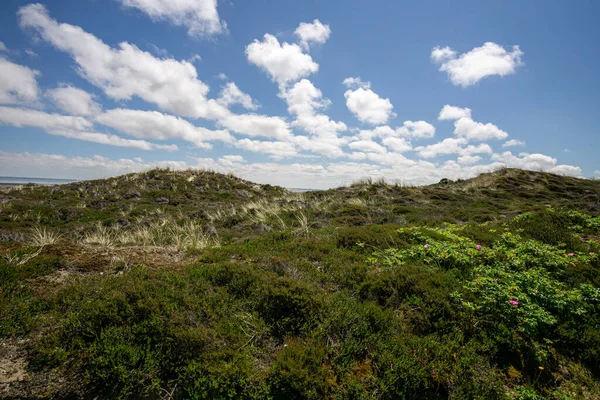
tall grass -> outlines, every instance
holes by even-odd
[[[56,243],[61,239],[61,235],[45,227],[36,226],[32,229],[31,238],[32,243],[37,246],[42,246],[51,245]]]
[[[210,247],[217,247],[221,244],[218,236],[210,236],[204,233],[204,226],[194,221],[186,221],[181,223],[169,218],[162,218],[158,220],[146,225],[127,230],[117,227],[106,227],[98,224],[95,229],[84,236],[83,243],[90,245],[99,245],[103,247],[114,247],[118,245],[133,245],[174,247],[181,250],[198,250]]]

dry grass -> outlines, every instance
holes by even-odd
[[[218,236],[210,236],[204,233],[204,226],[193,221],[187,221],[182,223],[178,223],[174,220],[169,218],[163,218],[146,225],[137,227],[133,229],[125,230],[118,227],[106,227],[98,224],[94,230],[86,234],[83,239],[83,243],[89,245],[97,245],[108,248],[112,248],[121,245],[157,246],[172,247],[181,250],[200,250],[205,248],[221,246]]]

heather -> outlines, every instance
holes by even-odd
[[[4,365],[24,371],[26,379],[0,383],[2,396],[35,398],[360,399],[596,399],[600,390],[600,182],[505,168],[473,179],[418,187],[368,180],[332,190],[300,193],[211,172],[155,170],[115,178],[50,187],[26,186],[2,192],[0,244],[0,357]]]

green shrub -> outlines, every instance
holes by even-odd
[[[325,356],[324,347],[322,344],[313,342],[303,343],[299,340],[292,340],[287,342],[283,349],[278,353],[276,361],[272,365],[269,377],[269,385],[271,389],[271,396],[275,399],[288,400],[299,399],[321,399],[325,397],[327,374],[327,370],[324,366]]]

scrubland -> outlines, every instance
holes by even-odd
[[[412,188],[368,179],[327,191],[297,193],[208,171],[155,170],[108,179],[45,187],[29,185],[2,190],[0,200],[0,398],[307,399],[600,399],[600,182],[508,168],[467,180]]]

